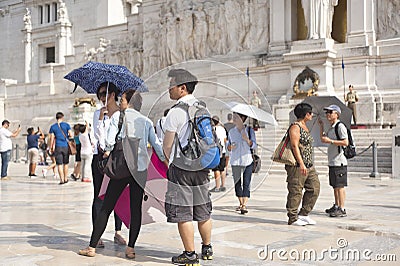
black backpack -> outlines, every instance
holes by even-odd
[[[355,144],[353,139],[352,134],[350,129],[346,127],[347,131],[348,139],[348,146],[338,146],[338,151],[340,154],[340,148],[342,148],[344,152],[345,157],[348,159],[350,159],[356,156],[356,149]],[[342,139],[339,137],[338,128],[340,123],[344,124],[343,123],[339,121],[335,126],[335,133],[338,140]]]

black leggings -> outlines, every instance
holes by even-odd
[[[114,208],[119,197],[127,185],[129,184],[130,192],[130,206],[131,216],[128,246],[134,248],[137,239],[140,231],[142,219],[142,203],[144,190],[136,181],[133,176],[119,180],[110,180],[101,210],[97,217],[91,237],[89,246],[95,248],[106,228],[108,219],[111,213]],[[136,177],[140,180],[145,180],[148,171],[141,171],[143,172],[138,172]]]
[[[103,200],[98,197],[101,187],[103,181],[104,175],[99,169],[98,166],[98,162],[101,155],[97,154],[93,156],[91,168],[92,169],[93,183],[94,193],[93,197],[92,210],[92,222],[93,228],[95,223],[95,222],[103,204]],[[121,231],[122,227],[122,223],[121,219],[117,216],[115,212],[114,211],[115,231]]]

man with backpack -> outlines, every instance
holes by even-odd
[[[329,182],[330,186],[332,186],[334,190],[334,194],[335,202],[331,208],[324,210],[331,217],[343,217],[347,216],[346,210],[344,209],[345,197],[345,188],[347,185],[347,159],[344,153],[343,147],[348,146],[349,142],[348,137],[349,139],[347,128],[339,119],[342,110],[336,105],[331,105],[324,108],[328,122],[332,125],[325,133],[323,126],[323,122],[319,119],[321,142],[329,144],[328,149]]]
[[[165,134],[163,142],[163,146],[164,152],[169,161],[169,168],[167,173],[168,183],[168,187],[165,200],[165,209],[167,217],[167,222],[178,223],[178,229],[184,248],[184,252],[177,256],[172,257],[172,264],[191,264],[195,265],[199,264],[199,258],[195,251],[194,242],[194,230],[193,221],[198,221],[198,229],[202,239],[202,250],[201,255],[203,259],[212,259],[213,253],[211,243],[211,216],[212,206],[210,196],[208,191],[209,183],[208,174],[209,170],[200,168],[185,161],[186,165],[182,164],[183,151],[190,149],[189,145],[189,136],[191,136],[191,124],[189,111],[199,102],[192,94],[197,84],[197,78],[189,72],[183,69],[174,69],[169,71],[170,82],[169,91],[170,99],[177,100],[177,104],[172,107],[168,113],[164,125]],[[187,108],[180,108],[181,105],[189,107]]]

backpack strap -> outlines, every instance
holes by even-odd
[[[339,124],[341,124],[341,123],[343,124],[341,121],[337,121],[339,122],[335,125],[335,134],[338,140],[342,140],[341,139],[339,135]],[[342,149],[345,149],[341,146],[338,146],[338,153],[340,153],[340,147],[342,147]]]
[[[187,113],[189,117],[188,126],[188,130],[192,131],[193,124],[192,126],[189,112],[189,105],[186,103],[183,102],[179,102],[175,104],[170,108],[180,108],[187,112]],[[178,134],[176,131],[175,138],[176,143],[178,143],[181,152],[182,150],[183,152],[183,148],[179,140]],[[190,141],[191,136],[192,138],[192,134],[189,134],[188,140],[188,144]],[[161,122],[160,125],[161,127]],[[175,153],[176,155],[176,150]]]

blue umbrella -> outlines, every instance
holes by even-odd
[[[104,82],[109,82],[114,83],[121,92],[122,93],[129,89],[135,89],[140,92],[147,92],[148,89],[143,80],[135,75],[124,66],[118,65],[114,65],[90,61],[81,67],[70,72],[64,78],[75,83],[74,93],[78,85],[84,89],[87,93],[92,94],[96,93],[99,86]]]

